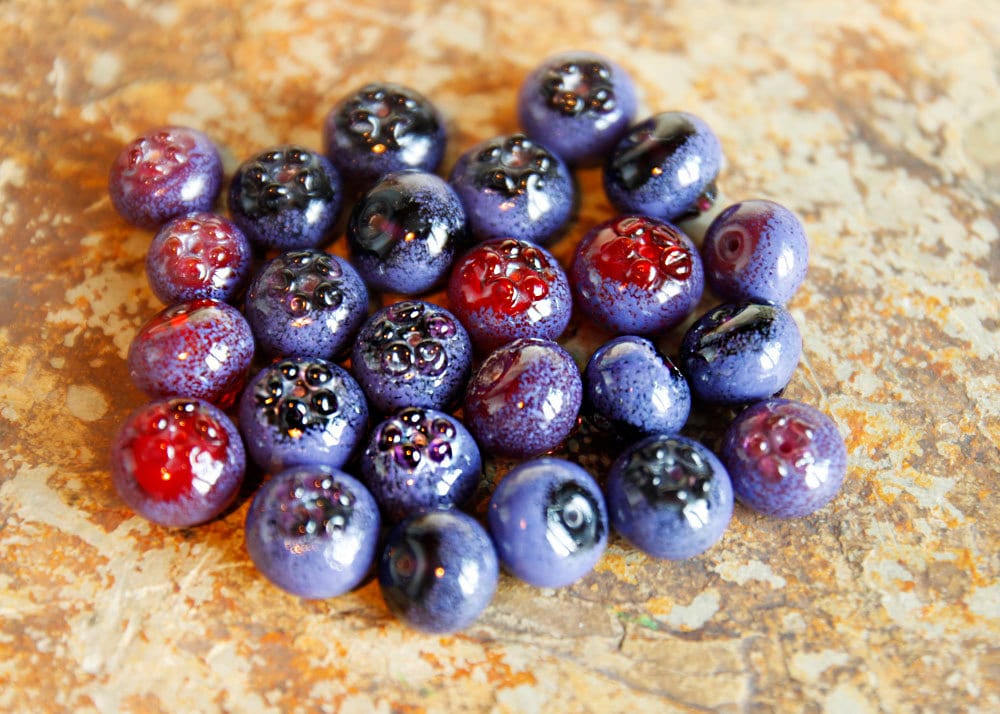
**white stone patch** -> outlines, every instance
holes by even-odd
[[[979,588],[971,595],[967,598],[967,606],[971,612],[981,617],[989,619],[1000,620],[1000,584],[993,585]]]
[[[831,714],[869,714],[875,711],[871,705],[857,689],[847,684],[840,684],[831,691],[824,703],[824,712]]]
[[[45,78],[53,88],[53,95],[56,100],[55,108],[53,112],[54,116],[58,117],[62,115],[67,89],[68,80],[67,77],[67,63],[60,57],[56,57],[53,62],[52,68]]]
[[[790,673],[795,679],[805,682],[815,682],[828,668],[846,665],[850,658],[848,653],[828,649],[817,652],[799,652],[793,655],[789,664]]]
[[[688,606],[675,605],[668,615],[663,618],[671,627],[688,631],[696,630],[704,626],[719,610],[721,598],[717,589],[711,588],[696,596]]]
[[[73,385],[68,386],[66,397],[66,406],[70,414],[80,420],[88,422],[96,421],[105,415],[108,409],[108,401],[102,392],[92,385],[87,384],[81,385]]]
[[[714,569],[724,580],[742,585],[752,581],[759,581],[768,583],[775,589],[783,588],[787,582],[784,578],[774,573],[769,565],[760,561],[752,559],[746,563],[741,564],[731,561],[724,561],[717,564]]]
[[[111,86],[119,77],[122,67],[121,58],[116,53],[106,51],[96,53],[85,75],[87,81],[96,87],[103,88]]]

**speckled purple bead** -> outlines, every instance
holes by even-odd
[[[483,450],[491,453],[517,458],[534,457],[556,447],[570,432],[575,424],[582,399],[582,380],[578,369],[569,353],[554,342],[533,338],[521,338],[499,348],[489,355],[472,378],[466,392],[463,412],[466,424]]]
[[[211,210],[221,188],[223,170],[220,156],[214,144],[204,133],[187,127],[168,126],[151,130],[141,135],[125,146],[112,164],[109,180],[109,194],[115,208],[124,219],[140,227],[151,228],[159,226],[171,218],[191,212]]]
[[[691,240],[674,225],[643,216],[627,215],[614,218],[596,226],[585,235],[577,247],[569,273],[571,283],[579,308],[603,329],[620,334],[652,334],[664,331],[684,320],[697,305],[703,293],[704,281],[700,255]]]
[[[481,474],[481,461],[478,447],[470,433],[459,421],[445,413],[431,409],[407,408],[384,420],[373,431],[361,460],[362,477],[387,517],[393,521],[431,510],[447,510],[464,505],[474,492]]]
[[[246,315],[261,350],[272,356],[294,355],[333,359],[347,351],[366,316],[368,307],[368,291],[360,276],[346,260],[318,249],[285,252],[265,264],[251,282],[246,295]]]
[[[385,176],[360,199],[353,210],[347,232],[353,263],[371,289],[413,295],[424,293],[438,285],[445,278],[457,251],[467,242],[467,225],[465,213],[459,198],[447,183],[433,174],[414,170],[397,172]]]
[[[239,166],[230,183],[229,208],[233,219],[252,243],[266,249],[285,250],[319,247],[328,241],[330,232],[340,212],[343,191],[340,176],[325,156],[297,145],[283,145],[265,149]]]
[[[618,143],[606,159],[603,175],[604,188],[608,198],[620,212],[640,214],[667,221],[675,221],[694,216],[709,207],[715,198],[715,181],[722,163],[721,143],[707,124],[696,116],[681,112],[663,112],[635,125]]]
[[[588,165],[600,162],[627,129],[633,118],[637,107],[637,96],[632,78],[622,67],[603,56],[592,52],[574,51],[554,55],[545,60],[527,76],[520,88],[518,96],[518,113],[520,124],[529,137],[544,144],[572,165]]]
[[[680,364],[694,396],[708,403],[737,404],[755,401],[775,395],[786,387],[798,363],[802,346],[801,335],[791,314],[781,306],[752,303],[727,303],[714,308],[697,320],[684,335],[680,350]]]
[[[248,553],[255,566],[273,583],[286,591],[304,598],[319,599],[338,596],[356,587],[367,575],[376,557],[381,516],[374,498],[356,479],[340,471],[324,466],[299,466],[278,473],[260,487],[249,508],[245,524],[245,540]]]
[[[249,325],[240,312],[228,304],[212,300],[198,300],[166,307],[142,326],[130,345],[127,359],[129,374],[134,384],[151,397],[182,396],[203,399],[224,409],[229,407],[245,384],[254,352],[253,336]]]
[[[391,612],[415,629],[430,633],[446,633],[460,630],[472,624],[489,604],[497,587],[499,567],[494,545],[484,528],[471,517],[458,511],[435,511],[405,520],[390,532],[378,568],[378,577],[384,599]]]
[[[476,145],[458,159],[450,175],[450,183],[463,203],[473,235],[479,240],[511,238],[545,244],[559,231],[570,217],[574,201],[574,184],[569,170],[561,159],[542,145],[520,133],[487,140]]]
[[[434,173],[442,159],[446,144],[444,121],[429,100],[415,90],[393,83],[367,83],[340,100],[328,114],[324,126],[325,151],[339,171],[347,185],[364,191],[386,174],[412,168]]]
[[[488,524],[502,566],[518,578],[538,587],[563,587],[578,581],[592,570],[606,548],[609,528],[604,498],[595,480],[578,465],[561,459],[545,458],[523,463],[511,470],[498,484],[491,498],[488,513]]]
[[[287,358],[265,367],[248,384],[241,397],[239,405],[239,426],[251,457],[261,468],[272,473],[293,465],[308,464],[324,464],[339,468],[347,461],[365,436],[368,417],[368,407],[361,389],[347,371],[335,364],[319,359]]]
[[[730,426],[724,437],[720,453],[729,471],[737,498],[752,509],[770,516],[789,518],[806,516],[821,508],[833,499],[841,487],[846,471],[847,452],[844,440],[832,418],[812,406],[787,399],[770,399],[755,404],[741,413]]]
[[[719,540],[730,522],[734,507],[733,488],[726,470],[712,452],[699,443],[681,436],[652,435],[629,447],[611,467],[605,489],[611,521],[617,531],[639,549],[655,557],[676,560],[691,558],[705,551]]]
[[[469,336],[462,324],[446,309],[431,303],[414,300],[405,300],[378,310],[365,322],[355,340],[351,358],[351,370],[375,409],[386,412],[409,406],[443,409],[453,404],[461,397],[471,369],[472,348]]]
[[[691,405],[690,389],[679,369],[648,340],[634,336],[622,336],[602,345],[590,358],[583,376],[586,399],[595,410],[625,432],[672,434],[680,431],[689,416]]]
[[[728,207],[712,222],[706,233],[702,249],[706,277],[715,293],[727,301],[748,300],[758,302],[771,302],[784,305],[790,300],[805,278],[808,264],[808,241],[803,227],[796,215],[779,204],[766,200],[747,200]]]

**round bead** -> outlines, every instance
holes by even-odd
[[[560,230],[569,218],[574,202],[574,188],[572,176],[563,161],[545,147],[520,133],[491,139],[477,144],[458,159],[450,175],[450,183],[463,203],[473,235],[479,240],[511,238],[545,244]]]
[[[171,527],[188,527],[213,519],[229,506],[237,495],[245,475],[245,451],[238,432],[227,416],[219,409],[204,401],[182,397],[175,397],[146,404],[131,414],[120,429],[112,445],[112,476],[115,487],[122,500],[134,511],[152,522]]]
[[[460,322],[447,310],[434,304],[415,300],[405,300],[378,310],[363,325],[354,343],[351,359],[351,370],[374,408],[386,413],[408,406],[442,409],[459,400],[471,370],[472,348],[468,334]]]
[[[370,493],[354,478],[340,471],[324,466],[301,466],[279,472],[259,488],[248,511],[245,526],[246,547],[253,563],[271,582],[286,591],[303,598],[316,599],[335,597],[356,588],[369,572],[376,556],[380,523],[378,507]]]
[[[363,478],[387,517],[393,521],[431,510],[446,510],[462,506],[473,495],[481,474],[481,461],[478,447],[471,435],[459,421],[442,412],[431,409],[407,408],[383,421],[373,431],[361,461]]]
[[[250,327],[238,310],[225,303],[204,299],[173,305],[159,312],[141,327],[130,345],[127,360],[130,378],[138,388],[152,397],[183,396],[203,399],[226,409],[233,403],[246,382],[254,350],[253,336]]]
[[[803,226],[794,213],[776,203],[765,200],[748,200],[729,206],[709,225],[702,247],[703,260],[706,276],[712,289],[726,301],[747,300],[757,302],[787,303],[805,279],[808,261],[808,242]]]
[[[606,548],[608,533],[608,514],[600,488],[592,477],[576,464],[556,458],[545,458],[523,463],[511,470],[498,484],[490,501],[487,521],[502,565],[516,577],[538,587],[563,587],[578,581],[592,570]]]
[[[577,247],[570,271],[570,280],[580,308],[599,326],[611,332],[642,335],[661,332],[681,322],[698,304],[704,288],[702,263],[696,248],[689,238],[673,225],[642,216],[627,215],[615,218],[598,225],[588,232]]]
[[[474,345],[482,352],[488,352],[520,337],[534,337],[551,340],[557,339],[568,325],[572,310],[572,297],[567,277],[557,260],[545,249],[532,243],[508,238],[489,241],[476,246],[458,260],[450,275],[448,286],[448,302],[468,331]]]
[[[680,351],[680,365],[694,395],[705,402],[717,404],[740,404],[774,396],[786,387],[798,363],[802,347],[801,335],[791,314],[781,306],[751,303],[727,303],[713,308],[694,323],[684,336]]]
[[[582,399],[582,381],[577,367],[569,353],[554,342],[531,338],[521,338],[499,348],[489,355],[468,384],[463,411],[467,425],[482,449],[491,453],[517,458],[534,457],[558,446],[570,432],[575,424]]]
[[[288,358],[265,367],[253,378],[244,391],[239,403],[239,425],[251,457],[263,469],[273,473],[290,466],[302,464],[323,464],[338,468],[346,463],[365,434],[368,417],[368,409],[362,390],[347,371],[335,364],[320,359]]]
[[[488,534],[472,517],[457,511],[438,511],[417,516],[402,522],[390,532],[377,571],[383,597],[388,607],[397,617],[416,629],[430,633],[446,633],[460,630],[472,624],[490,602],[497,586],[499,568],[495,550]]]
[[[202,132],[187,127],[169,126],[148,131],[125,146],[112,164],[109,180],[109,194],[115,208],[121,216],[134,225],[146,228],[154,228],[173,218],[190,212],[211,210],[221,188],[223,171],[221,159],[212,141]]]
[[[812,406],[786,399],[769,399],[749,407],[737,417],[726,432],[720,452],[729,471],[737,498],[752,509],[770,516],[789,518],[806,516],[821,508],[833,499],[841,487],[846,471],[847,452],[844,440],[832,419]]]
[[[611,521],[617,531],[639,549],[655,557],[682,561],[702,553],[719,540],[730,522],[733,512],[733,488],[726,470],[712,452],[699,443],[681,436],[652,435],[629,447],[611,466],[606,485],[607,503]]]
[[[319,250],[303,250],[284,253],[265,264],[251,282],[246,297],[246,315],[261,351],[273,356],[295,355],[332,359],[338,357],[349,348],[367,313],[368,291],[360,276],[346,260]]]

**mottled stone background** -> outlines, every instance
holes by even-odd
[[[773,711],[1000,711],[1000,583],[998,579],[1000,388],[1000,6],[995,0],[791,1],[704,0],[520,3],[347,2],[310,0],[0,0],[0,681],[0,711],[19,711],[300,711]],[[772,197],[802,214],[811,239],[811,275],[791,306],[804,334],[805,354],[788,395],[817,404],[835,417],[847,439],[851,463],[843,494],[820,513],[796,522],[771,521],[740,508],[720,545],[688,563],[657,563],[615,540],[594,575],[565,591],[539,591],[504,576],[494,603],[474,627],[455,637],[418,636],[391,619],[374,583],[333,601],[302,603],[256,576],[242,545],[245,499],[222,519],[196,530],[168,531],[130,515],[110,487],[106,445],[126,413],[145,400],[128,382],[123,358],[133,333],[159,306],[144,282],[142,259],[151,234],[123,224],[106,198],[106,169],[122,144],[147,127],[169,122],[199,126],[221,145],[228,170],[255,149],[286,140],[319,147],[321,120],[335,99],[364,81],[381,78],[407,83],[430,95],[448,118],[451,142],[444,168],[477,139],[516,128],[514,91],[528,69],[552,51],[578,47],[603,51],[635,73],[647,110],[684,109],[701,115],[717,130],[729,158],[722,185],[729,198]],[[580,174],[584,196],[578,222],[555,250],[564,260],[585,229],[611,214],[595,171]]]

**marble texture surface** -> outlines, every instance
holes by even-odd
[[[806,711],[850,712],[993,711],[1000,709],[1000,505],[995,491],[1000,465],[1000,10],[995,2],[921,0],[629,1],[583,0],[528,4],[263,0],[5,0],[0,2],[0,656],[0,710],[15,712]],[[564,591],[537,590],[503,575],[495,601],[476,625],[450,638],[417,635],[391,619],[374,582],[334,601],[306,602],[284,595],[255,573],[242,544],[246,497],[221,519],[198,529],[170,531],[129,514],[111,488],[106,447],[127,412],[145,400],[128,382],[124,359],[132,334],[159,306],[145,282],[142,257],[152,235],[117,218],[106,195],[108,165],[123,143],[150,126],[182,122],[207,131],[221,147],[228,172],[259,147],[286,141],[319,147],[322,118],[336,99],[367,80],[384,78],[413,86],[436,102],[448,121],[450,143],[444,169],[479,139],[516,129],[516,85],[533,64],[550,52],[577,47],[603,51],[635,74],[645,111],[681,109],[703,116],[719,134],[728,159],[721,185],[729,198],[771,197],[801,214],[811,240],[811,274],[790,306],[803,331],[805,356],[786,395],[814,403],[835,417],[847,440],[850,465],[843,493],[829,506],[803,521],[772,521],[738,507],[730,532],[707,554],[680,564],[656,562],[615,539],[594,574]],[[580,215],[553,250],[564,262],[586,229],[611,215],[596,171],[582,171]],[[564,342],[582,360],[596,335],[578,324]]]

